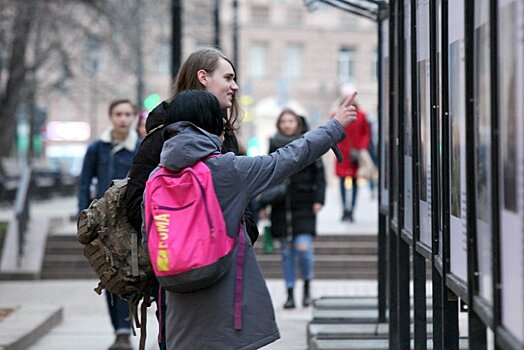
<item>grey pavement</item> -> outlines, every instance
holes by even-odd
[[[74,350],[86,350],[107,349],[113,340],[112,331],[104,297],[96,294],[93,290],[98,281],[94,280],[87,280],[19,281],[0,282],[0,299],[3,304],[37,310],[44,305],[51,307],[55,306],[63,308],[63,321],[29,349],[34,350],[70,350],[74,344]],[[294,310],[283,310],[282,306],[286,298],[284,283],[280,280],[268,280],[267,284],[270,291],[275,309],[277,321],[281,332],[281,339],[264,348],[274,350],[306,350],[306,330],[307,324],[311,318],[311,308],[298,308]],[[312,287],[314,297],[330,295],[335,296],[376,296],[376,282],[368,281],[314,280]],[[156,344],[157,326],[153,304],[148,313],[146,349],[152,350],[158,348]],[[301,301],[301,288],[297,288],[296,300]],[[138,349],[139,337],[133,337],[133,342]]]
[[[31,314],[32,309],[37,316],[44,306],[49,308],[48,313],[60,311],[63,320],[28,350],[61,349],[71,349],[72,345],[78,350],[106,349],[113,340],[112,332],[104,298],[94,293],[93,288],[97,285],[97,280],[36,280],[32,281],[0,281],[0,307],[10,307]],[[361,188],[354,223],[341,222],[340,218],[342,213],[338,186],[328,186],[325,206],[319,215],[317,226],[319,235],[326,234],[377,234],[377,200],[372,198],[367,185]],[[283,280],[268,280],[267,282],[273,301],[282,339],[266,347],[267,349],[282,350],[306,349],[306,327],[311,318],[311,309],[282,310],[286,295]],[[76,234],[76,223],[68,219],[76,214],[76,197],[60,197],[49,200],[33,202],[31,209],[31,217],[44,217],[49,219],[50,234]],[[328,296],[376,296],[376,281],[315,280],[313,284],[313,297]],[[19,329],[21,334],[31,328],[26,318],[13,316],[19,311],[15,312],[0,322],[0,338],[12,329]],[[147,349],[157,349],[155,338],[157,333],[154,306],[149,309],[148,318],[148,326]],[[12,208],[1,208],[0,218],[9,217],[12,213]],[[297,301],[301,300],[301,287],[300,282],[297,286]],[[47,230],[34,233],[46,237]],[[139,337],[132,339],[137,346]]]

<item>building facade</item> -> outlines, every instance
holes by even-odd
[[[316,11],[310,12],[301,0],[238,0],[238,62],[236,62],[241,103],[245,111],[244,121],[239,131],[243,144],[252,146],[251,153],[267,153],[267,138],[275,132],[275,121],[282,107],[291,107],[308,118],[313,127],[326,120],[336,104],[341,84],[350,82],[358,89],[360,106],[373,118],[377,107],[377,28],[375,23],[324,5],[318,5]],[[110,32],[111,40],[93,40],[89,38],[75,38],[74,43],[81,53],[75,73],[61,89],[39,94],[39,103],[48,111],[48,121],[85,121],[91,126],[90,140],[95,139],[107,124],[107,107],[114,98],[127,98],[137,100],[137,76],[136,35]],[[171,81],[171,1],[156,1],[154,9],[144,0],[140,23],[140,44],[142,55],[143,98],[155,93],[162,99],[170,97]],[[182,50],[184,59],[196,48],[213,45],[215,36],[213,13],[215,2],[211,0],[182,1]],[[226,55],[233,57],[233,0],[219,1],[220,15],[220,46]],[[96,28],[97,18],[83,20]],[[48,139],[49,145],[58,143]]]

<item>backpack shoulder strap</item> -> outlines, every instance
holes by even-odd
[[[162,130],[166,125],[167,124],[162,124],[150,130],[146,135],[142,141],[142,142],[151,135],[158,131],[158,130]]]

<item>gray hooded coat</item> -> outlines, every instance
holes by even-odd
[[[211,171],[215,191],[223,213],[229,237],[234,237],[240,227],[242,214],[249,201],[268,187],[278,183],[312,163],[345,137],[344,130],[338,121],[333,120],[268,155],[254,157],[236,156],[232,153],[220,155],[221,142],[218,137],[199,128],[188,122],[180,122],[170,125],[167,130],[171,137],[164,144],[161,156],[161,163],[164,167],[176,171],[193,165],[200,160],[212,154],[219,155],[204,161]],[[242,308],[243,328],[239,331],[234,329],[234,314],[236,247],[233,255],[232,266],[223,278],[208,288],[192,293],[166,293],[167,310],[166,319],[166,333],[167,349],[172,350],[214,349],[218,350],[233,349],[258,349],[280,338],[275,320],[272,302],[250,241],[246,233],[242,232],[245,236],[244,278]]]

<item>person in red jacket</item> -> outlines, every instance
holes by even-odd
[[[358,151],[364,149],[368,149],[371,135],[368,121],[364,112],[360,110],[358,104],[354,103],[357,110],[357,120],[353,123],[347,126],[345,130],[347,137],[341,142],[338,145],[343,155],[343,161],[340,163],[336,163],[336,175],[339,177],[343,212],[341,220],[353,222],[358,191],[357,175],[358,171]],[[351,178],[352,183],[351,187],[352,191],[351,206],[347,206],[346,183],[346,178]],[[344,89],[342,101],[346,97],[351,95],[354,89]]]

